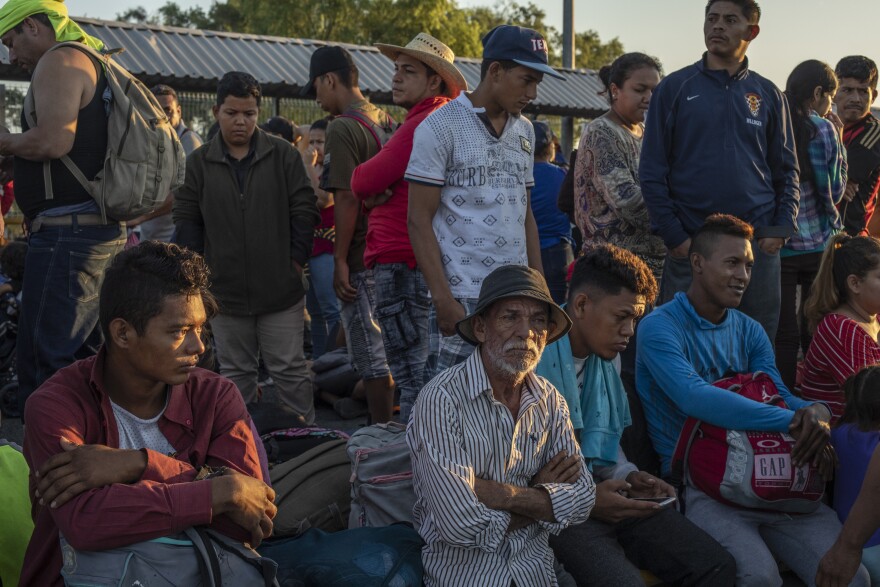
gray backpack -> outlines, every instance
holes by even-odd
[[[73,549],[62,536],[61,543],[63,564],[61,574],[67,587],[93,587],[99,585],[141,585],[145,587],[280,587],[276,578],[278,566],[275,562],[262,556],[247,546],[206,528],[190,528],[172,537],[154,539],[119,548],[100,551],[84,551]]]
[[[79,42],[63,42],[52,47],[50,51],[65,47],[72,47],[83,52],[101,65],[111,96],[108,119],[108,148],[102,169],[91,182],[67,155],[61,157],[61,161],[99,206],[103,217],[121,221],[130,220],[157,209],[167,198],[169,193],[183,184],[185,172],[185,155],[175,131],[155,97],[140,81],[111,59],[111,53],[103,54]],[[23,108],[26,121],[31,128],[37,125],[33,86],[27,92]],[[46,199],[52,199],[51,162],[46,160],[43,165]]]
[[[411,457],[405,438],[406,426],[393,422],[364,427],[355,432],[349,440],[347,450],[352,469],[351,478],[351,512],[349,520],[349,528],[385,526],[400,522],[413,523],[412,511],[415,503]]]
[[[349,511],[349,462],[345,451],[345,439],[334,439],[318,445],[296,457],[273,466],[270,471],[272,487],[276,493],[275,502],[278,509],[274,522],[274,537],[298,536],[312,527],[329,532],[345,530]]]

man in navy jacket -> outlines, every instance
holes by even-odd
[[[676,292],[686,290],[691,280],[687,253],[692,235],[711,213],[727,213],[738,217],[755,226],[754,263],[751,285],[740,308],[759,322],[774,341],[780,306],[780,248],[795,229],[799,195],[798,170],[792,127],[786,100],[774,84],[749,69],[746,53],[750,43],[759,33],[760,8],[754,0],[708,0],[704,29],[707,51],[699,62],[665,77],[652,96],[640,162],[640,180],[653,231],[664,239],[668,252],[661,284],[660,303],[671,300]]]

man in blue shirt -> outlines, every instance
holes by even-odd
[[[536,372],[550,381],[565,397],[583,456],[596,481],[596,502],[588,520],[549,538],[555,554],[580,585],[643,586],[640,569],[648,569],[665,583],[679,585],[730,586],[735,580],[735,560],[713,539],[671,507],[638,499],[676,497],[673,487],[630,462],[620,445],[621,435],[631,419],[627,395],[615,364],[618,354],[625,349],[633,335],[636,321],[644,314],[647,301],[656,298],[657,286],[652,272],[638,256],[614,245],[604,244],[590,249],[574,266],[566,311],[573,323],[570,333],[546,347]]]
[[[566,174],[565,170],[554,163],[556,153],[554,133],[546,121],[534,121],[533,126],[535,132],[534,161],[534,177],[535,183],[531,193],[531,205],[539,235],[544,275],[554,301],[560,304],[566,299],[568,285],[567,281],[568,269],[574,259],[572,247],[571,226],[568,217],[556,206],[560,189]]]
[[[692,236],[711,213],[726,213],[747,221],[755,227],[753,286],[742,301],[742,311],[759,321],[771,340],[775,339],[780,303],[780,248],[794,230],[799,198],[798,168],[789,108],[777,86],[750,70],[746,50],[759,33],[760,8],[754,0],[709,0],[706,10],[704,32],[707,51],[700,61],[668,76],[655,88],[647,121],[640,162],[640,180],[653,231],[664,239],[668,252],[661,284],[660,303],[668,302],[676,292],[687,290],[690,279],[688,252]]]
[[[806,402],[793,396],[782,383],[768,336],[757,322],[737,310],[750,281],[754,259],[751,246],[754,230],[746,223],[730,215],[711,215],[691,239],[689,259],[693,278],[688,290],[648,315],[640,325],[636,366],[637,388],[644,408],[651,439],[661,458],[663,475],[668,475],[675,444],[687,417],[691,416],[724,429],[785,432],[797,439],[790,458],[795,468],[811,461],[819,465],[826,480],[835,460],[828,443],[830,411],[824,404]],[[818,561],[833,543],[841,525],[835,513],[822,503],[815,512],[793,516],[779,511],[740,509],[714,500],[688,482],[686,498],[686,516],[713,537],[733,555],[737,563],[737,585],[782,585],[775,557],[779,558],[809,585],[815,577]],[[752,373],[760,371],[770,376],[790,410],[760,403],[711,385],[729,373]],[[853,584],[869,584],[866,570],[861,569],[860,581]]]

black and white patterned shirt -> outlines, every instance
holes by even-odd
[[[433,220],[433,227],[440,249],[444,272],[453,296],[458,299],[478,297],[483,278],[497,267],[510,264],[527,265],[525,222],[528,210],[528,190],[534,186],[534,132],[531,122],[521,115],[510,115],[500,136],[493,136],[479,115],[486,109],[474,107],[464,91],[455,99],[433,112],[416,128],[405,180],[441,188],[440,202]]]
[[[537,522],[508,534],[511,513],[490,509],[479,502],[473,489],[475,477],[526,488],[534,475],[559,451],[580,455],[565,400],[549,382],[531,372],[524,382],[519,417],[515,422],[508,408],[494,398],[478,347],[466,361],[439,374],[419,394],[406,435],[412,455],[416,504],[413,511],[415,523],[425,543],[422,554],[427,587],[452,586],[510,587],[512,581],[522,587],[555,587],[557,583],[547,536],[586,520],[595,500],[595,485],[583,461],[581,477],[575,484],[541,484],[550,496],[556,523]]]

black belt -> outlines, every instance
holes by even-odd
[[[39,216],[30,223],[29,228],[29,233],[34,233],[38,232],[45,227],[60,226],[64,227],[73,226],[117,226],[124,227],[126,223],[102,218],[101,214],[70,214],[72,215],[52,216]]]

